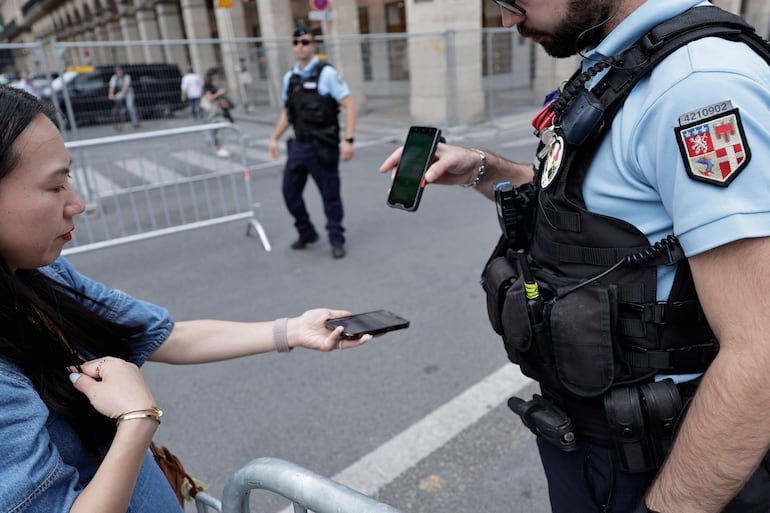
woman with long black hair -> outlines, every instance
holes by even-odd
[[[45,105],[24,91],[0,85],[0,230],[0,462],[0,510],[18,513],[100,512],[166,512],[181,511],[175,495],[147,450],[163,415],[138,367],[148,360],[180,365],[222,360],[277,350],[286,351],[298,346],[323,351],[357,346],[369,340],[369,334],[355,340],[342,340],[341,327],[332,332],[323,326],[326,319],[350,314],[344,310],[313,309],[296,318],[254,323],[202,320],[175,323],[166,309],[132,297],[79,274],[60,254],[74,227],[73,218],[84,211],[84,203],[68,182],[70,157]]]

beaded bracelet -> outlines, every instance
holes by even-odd
[[[473,148],[470,150],[475,152],[479,155],[480,161],[478,169],[476,174],[473,180],[468,183],[463,185],[463,187],[468,188],[475,188],[479,183],[485,174],[486,172],[486,155],[484,151]]]
[[[287,328],[288,318],[279,318],[274,321],[273,326],[273,335],[275,347],[277,352],[290,352],[292,349],[288,344]]]
[[[153,418],[159,425],[161,422],[161,416],[163,415],[163,411],[155,405],[151,409],[142,409],[130,410],[116,417],[116,424],[119,424],[123,421],[128,420],[148,418]]]

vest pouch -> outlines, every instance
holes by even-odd
[[[502,256],[491,259],[484,270],[482,281],[482,286],[486,293],[487,305],[487,311],[490,322],[495,332],[499,335],[504,335],[501,318],[503,305],[505,300],[506,293],[512,282],[517,278],[518,272],[508,259]]]
[[[550,314],[550,325],[555,364],[560,382],[570,392],[580,397],[599,397],[612,385],[614,372],[612,338],[612,300],[614,287],[610,288],[594,285],[590,285],[576,290],[553,302]]]
[[[522,277],[517,277],[506,291],[501,315],[502,321],[503,339],[510,358],[515,363],[520,363],[517,353],[525,353],[530,349],[532,341],[532,335],[529,315],[524,286],[524,281]]]
[[[312,125],[323,126],[325,119],[326,119],[323,107],[320,103],[305,102],[302,106],[302,111],[298,115],[302,120],[304,122]]]

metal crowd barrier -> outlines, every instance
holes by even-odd
[[[250,513],[249,494],[251,490],[263,490],[272,492],[292,501],[295,513],[306,513],[310,511],[317,513],[400,513],[402,512],[348,487],[295,464],[275,458],[259,458],[237,471],[226,483],[221,502],[205,492],[198,492],[195,498],[197,513],[207,513],[213,510],[222,513]]]
[[[222,122],[201,124],[172,129],[134,133],[65,142],[72,157],[71,171],[72,183],[86,203],[86,212],[77,218],[72,240],[62,254],[66,255],[232,221],[248,219],[246,235],[257,233],[266,251],[272,250],[269,241],[257,215],[259,204],[254,202],[246,156],[245,136],[237,125]],[[232,152],[232,156],[216,156],[214,137]]]

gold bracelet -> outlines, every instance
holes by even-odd
[[[150,418],[155,420],[159,424],[161,423],[160,416],[153,413],[134,413],[130,414],[122,415],[117,419],[116,424],[120,424],[122,421],[136,419]]]
[[[486,172],[486,155],[484,151],[473,148],[470,150],[475,152],[479,155],[480,161],[478,169],[476,174],[473,180],[468,183],[463,185],[463,187],[468,188],[475,188],[479,183],[485,174]]]
[[[149,413],[151,412],[162,415],[162,411],[158,406],[153,406],[149,408],[135,409],[124,412],[114,418],[120,417],[124,415],[135,413]]]
[[[153,418],[158,424],[162,423],[160,419],[163,414],[162,410],[156,406],[149,409],[140,409],[127,411],[116,418],[116,424],[120,424],[121,421],[127,420],[147,418]]]

